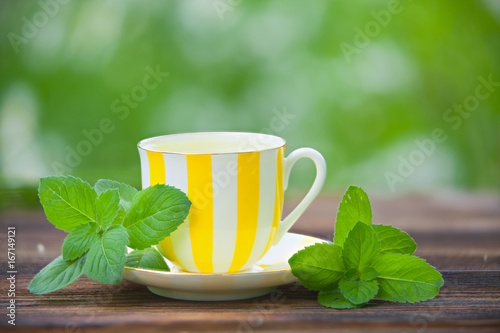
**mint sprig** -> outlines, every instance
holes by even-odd
[[[152,247],[176,230],[188,215],[191,203],[184,192],[173,187],[159,184],[140,191],[121,183],[109,180],[99,180],[93,188],[80,178],[56,176],[40,179],[39,196],[48,220],[58,228],[69,233],[62,246],[62,254],[38,273],[30,283],[29,290],[35,294],[46,294],[65,287],[84,274],[90,278],[103,283],[112,284],[120,283],[125,264],[150,269],[168,270],[168,267],[159,253]],[[134,251],[127,257],[127,245],[140,251]]]
[[[400,302],[417,302],[435,298],[444,282],[441,274],[424,260],[412,255],[416,249],[416,243],[408,234],[392,226],[372,225],[372,213],[367,194],[360,188],[352,186],[346,191],[339,206],[335,228],[334,243],[320,243],[307,247],[293,255],[289,261],[293,273],[305,287],[319,292],[318,300],[323,306],[337,309],[358,308],[366,304],[374,297],[389,301]]]

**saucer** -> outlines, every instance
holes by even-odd
[[[123,274],[124,279],[146,286],[153,293],[160,296],[183,300],[202,301],[216,301],[246,299],[265,295],[273,291],[276,287],[297,281],[288,263],[288,259],[298,251],[313,244],[326,241],[314,237],[292,233],[287,233],[280,242],[271,248],[265,256],[250,269],[242,272],[230,273],[193,273],[181,271],[173,264],[167,260],[165,260],[172,271],[169,272],[138,268],[125,267]]]

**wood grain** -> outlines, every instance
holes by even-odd
[[[120,286],[105,286],[82,277],[77,283],[62,290],[43,296],[32,295],[27,290],[28,283],[39,270],[59,254],[65,233],[52,227],[41,211],[13,211],[0,213],[1,243],[6,250],[5,242],[7,226],[16,226],[17,279],[16,283],[17,331],[56,332],[96,332],[231,331],[241,332],[262,331],[272,332],[287,331],[341,331],[364,332],[369,329],[376,332],[452,332],[459,331],[482,332],[500,332],[500,200],[497,196],[456,194],[451,196],[415,196],[373,201],[375,223],[391,224],[408,232],[419,243],[417,254],[442,271],[446,283],[434,300],[413,304],[399,304],[375,300],[363,309],[337,310],[324,308],[317,303],[316,294],[295,283],[278,289],[273,294],[249,300],[222,302],[192,302],[169,299],[153,295],[143,286],[124,281]],[[335,196],[323,196],[317,200],[296,225],[293,231],[328,239],[333,237],[333,223],[339,199]],[[7,283],[2,283],[1,296],[2,304],[7,304]],[[6,278],[5,258],[1,258],[0,276],[3,282]],[[0,330],[13,330],[3,315]],[[293,202],[287,208],[287,212],[294,206]]]

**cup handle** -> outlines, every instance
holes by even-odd
[[[310,158],[315,163],[316,169],[316,177],[312,186],[309,191],[303,199],[291,213],[284,219],[280,222],[275,240],[273,244],[277,244],[312,202],[319,193],[324,183],[326,176],[326,163],[322,155],[316,150],[309,148],[301,148],[292,152],[288,157],[284,158],[283,167],[283,191],[287,189],[291,169],[298,160],[302,158]]]

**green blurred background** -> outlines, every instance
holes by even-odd
[[[53,0],[31,1],[3,0],[0,4],[0,178],[1,208],[36,205],[36,189],[39,178],[53,173],[71,173],[92,183],[100,178],[110,178],[140,187],[140,167],[136,143],[143,138],[172,133],[199,131],[243,131],[273,133],[288,140],[287,151],[304,146],[316,148],[325,156],[329,170],[325,191],[343,192],[350,183],[378,193],[398,194],[410,191],[475,190],[498,191],[500,183],[499,147],[500,139],[500,1],[457,0],[387,1],[282,0],[268,1],[232,0],[112,1],[95,0],[83,1]],[[300,162],[292,174],[290,190],[302,193],[314,177],[312,162]],[[419,153],[415,140],[427,140],[435,128],[442,128],[447,138],[428,154]],[[407,175],[398,174],[398,166],[411,159],[418,162]],[[465,102],[472,111],[461,114],[449,109]],[[388,172],[401,177],[392,187],[387,180]],[[483,87],[480,77],[498,83]],[[475,99],[476,89],[488,98]],[[154,79],[150,71],[165,73]],[[92,143],[85,133],[94,133]]]

